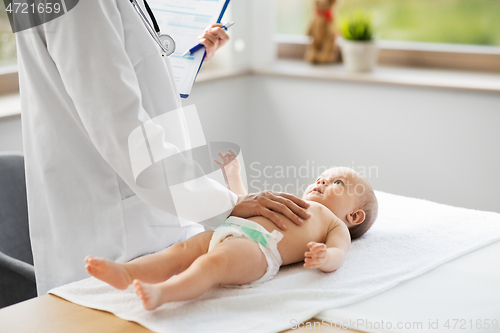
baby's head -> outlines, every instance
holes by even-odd
[[[303,196],[303,200],[313,201],[317,202],[325,206],[329,209],[346,224],[349,230],[352,241],[365,233],[371,226],[377,217],[378,209],[378,203],[372,187],[366,179],[361,174],[354,170],[346,167],[335,167],[327,170],[320,175],[315,183],[308,186]]]

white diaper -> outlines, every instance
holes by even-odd
[[[225,285],[225,287],[240,288],[248,288],[272,279],[277,273],[283,262],[280,254],[277,248],[277,244],[282,240],[283,234],[276,230],[270,233],[260,225],[252,221],[236,217],[229,217],[223,224],[215,229],[210,242],[208,252],[209,252],[218,244],[230,238],[243,238],[252,240],[258,243],[261,250],[264,254],[268,265],[266,272],[260,279],[245,285]]]

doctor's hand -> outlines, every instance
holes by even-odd
[[[302,200],[290,194],[269,191],[265,191],[257,194],[252,194],[239,198],[238,203],[232,211],[231,216],[246,218],[257,216],[262,216],[270,220],[279,228],[283,230],[287,229],[286,225],[282,222],[277,213],[279,213],[285,216],[297,225],[301,225],[304,223],[303,219],[307,219],[312,216],[304,209],[309,207],[309,204]]]
[[[206,50],[206,55],[205,60],[207,61],[211,59],[217,50],[229,41],[229,37],[224,29],[221,29],[222,23],[216,23],[218,24],[213,24],[205,29],[203,36],[199,36],[199,43],[205,46]]]

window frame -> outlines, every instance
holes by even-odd
[[[0,66],[0,95],[3,95],[15,93],[19,91],[19,86],[18,69],[17,65],[12,65],[8,66]]]
[[[500,47],[491,46],[469,45],[413,42],[392,41],[386,40],[375,41],[379,47],[379,65],[391,66],[444,69],[448,69],[496,73],[500,73]],[[307,45],[311,42],[311,38],[307,36],[295,35],[287,35],[275,34],[274,39],[278,47],[278,59],[303,59]],[[337,43],[341,43],[341,39],[337,38]]]
[[[276,8],[266,0],[255,0],[251,2],[235,2],[232,6],[234,20],[241,24],[236,25],[233,32],[235,39],[242,38],[248,43],[245,51],[237,54],[233,52],[232,67],[239,70],[249,70],[280,59],[303,59],[306,47],[310,41],[310,37],[301,35],[291,35],[269,34],[269,31],[274,31],[273,25]],[[377,42],[380,48],[379,65],[390,66],[463,70],[479,72],[500,73],[500,47],[412,42],[406,42],[379,40]],[[19,85],[17,65],[12,66],[0,66],[0,95],[15,93],[19,91]]]

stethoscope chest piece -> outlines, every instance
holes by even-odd
[[[160,34],[160,29],[152,11],[148,4],[146,0],[144,0],[144,4],[153,24],[152,27],[141,8],[137,2],[137,0],[130,0],[134,8],[139,15],[149,33],[161,49],[161,54],[168,56],[174,53],[176,47],[174,39],[169,35],[164,34]]]
[[[169,56],[175,52],[176,46],[175,40],[169,35],[165,34],[162,34],[158,36],[163,46],[165,47],[166,51],[164,54],[164,55]]]

